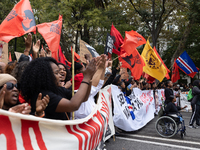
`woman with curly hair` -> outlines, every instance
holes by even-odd
[[[93,59],[88,65],[86,69],[83,74],[84,74],[84,77],[79,89],[77,93],[71,98],[71,91],[68,90],[63,87],[60,87],[60,75],[58,65],[55,59],[54,59],[50,57],[44,57],[42,58],[38,58],[32,61],[26,68],[22,75],[21,82],[21,88],[22,94],[28,102],[30,99],[31,107],[32,107],[30,112],[35,113],[35,109],[36,101],[38,93],[42,93],[42,96],[47,95],[49,95],[50,98],[49,103],[45,110],[45,118],[64,120],[68,119],[65,113],[66,112],[72,112],[78,109],[82,102],[86,101],[88,98],[90,92],[91,86],[91,82],[90,82],[93,76],[97,69],[98,64],[100,60],[100,57],[96,58]]]
[[[65,65],[62,63],[58,63],[58,66],[60,70],[60,72],[59,72],[61,76],[61,86],[66,87],[64,88],[69,88],[71,85],[71,80],[70,82],[71,77],[71,73],[69,69],[67,69],[66,65]]]

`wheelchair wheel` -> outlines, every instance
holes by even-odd
[[[177,132],[177,125],[175,121],[171,118],[167,116],[163,116],[159,118],[156,122],[155,126],[156,130],[160,136],[169,138],[170,137],[174,136]]]

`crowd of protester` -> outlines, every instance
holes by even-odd
[[[129,96],[134,88],[138,88],[142,90],[148,90],[165,89],[165,95],[166,99],[165,102],[167,111],[172,111],[179,112],[177,111],[184,108],[174,106],[175,99],[181,96],[178,92],[174,97],[174,91],[189,91],[189,89],[193,88],[192,84],[187,85],[185,84],[174,84],[170,81],[167,81],[159,83],[155,81],[150,83],[144,78],[142,78],[138,81],[131,76],[127,79],[122,79],[123,72],[120,73],[121,63],[116,66],[112,66],[112,61],[107,59],[107,55],[103,54],[95,58],[91,58],[85,55],[86,63],[79,62],[75,62],[74,69],[75,74],[74,78],[75,86],[74,84],[75,93],[72,97],[72,68],[62,63],[58,63],[55,59],[51,57],[51,52],[48,48],[40,50],[40,41],[38,40],[36,44],[32,43],[32,35],[28,34],[27,38],[25,38],[25,49],[18,61],[14,61],[7,64],[0,62],[0,108],[12,112],[33,115],[37,117],[42,117],[50,119],[68,120],[72,117],[71,112],[75,113],[75,119],[79,119],[87,117],[91,113],[97,102],[98,93],[102,87],[112,84],[118,86],[124,94],[125,96]],[[192,104],[192,114],[190,124],[190,126],[194,128],[193,124],[196,119],[197,126],[199,126],[198,111],[200,107],[200,101],[198,100]],[[31,47],[33,51],[33,58],[29,55]],[[195,86],[199,87],[199,83],[195,82]],[[199,88],[196,91],[200,93]]]

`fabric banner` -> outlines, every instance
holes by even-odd
[[[157,92],[157,96],[156,97],[158,98],[155,98],[155,110],[156,108],[155,113],[156,114],[158,115],[158,113],[160,110],[161,106],[163,103],[163,102],[165,99],[164,89],[160,89],[156,90]]]
[[[131,103],[129,106],[124,95],[118,87],[114,85],[112,85],[112,94],[114,106],[114,115],[113,119],[115,126],[126,131],[134,131],[139,129],[145,126],[148,122],[154,118],[155,107],[153,95],[153,91],[151,90],[145,90],[143,91],[137,88],[134,88],[130,96],[129,96]],[[130,109],[131,107],[135,117],[136,118],[131,117]]]
[[[189,112],[187,111],[192,111],[191,104],[192,103],[188,102],[187,98],[188,92],[181,92],[180,95],[180,106],[183,107],[186,105],[187,105],[187,109],[186,107],[185,111]]]
[[[107,87],[100,91],[99,96],[98,102],[96,106],[90,115],[83,119],[75,120],[70,120],[66,121],[47,119],[37,117],[29,115],[24,115],[16,113],[12,113],[4,110],[0,110],[0,140],[1,150],[29,150],[33,149],[48,150],[54,150],[56,149],[61,150],[65,149],[76,150],[88,150],[99,149],[105,140],[111,136],[114,132],[114,128],[113,124],[108,124],[110,117],[112,117],[111,110],[111,86],[107,86]]]

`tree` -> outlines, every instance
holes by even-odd
[[[172,15],[175,10],[180,8],[180,5],[179,5],[172,0],[168,1],[164,0],[135,0],[133,3],[133,0],[129,0],[131,5],[140,18],[140,21],[145,23],[145,25],[149,32],[151,33],[153,46],[157,47],[157,41],[159,37],[163,27],[164,27],[165,23],[170,16]]]

